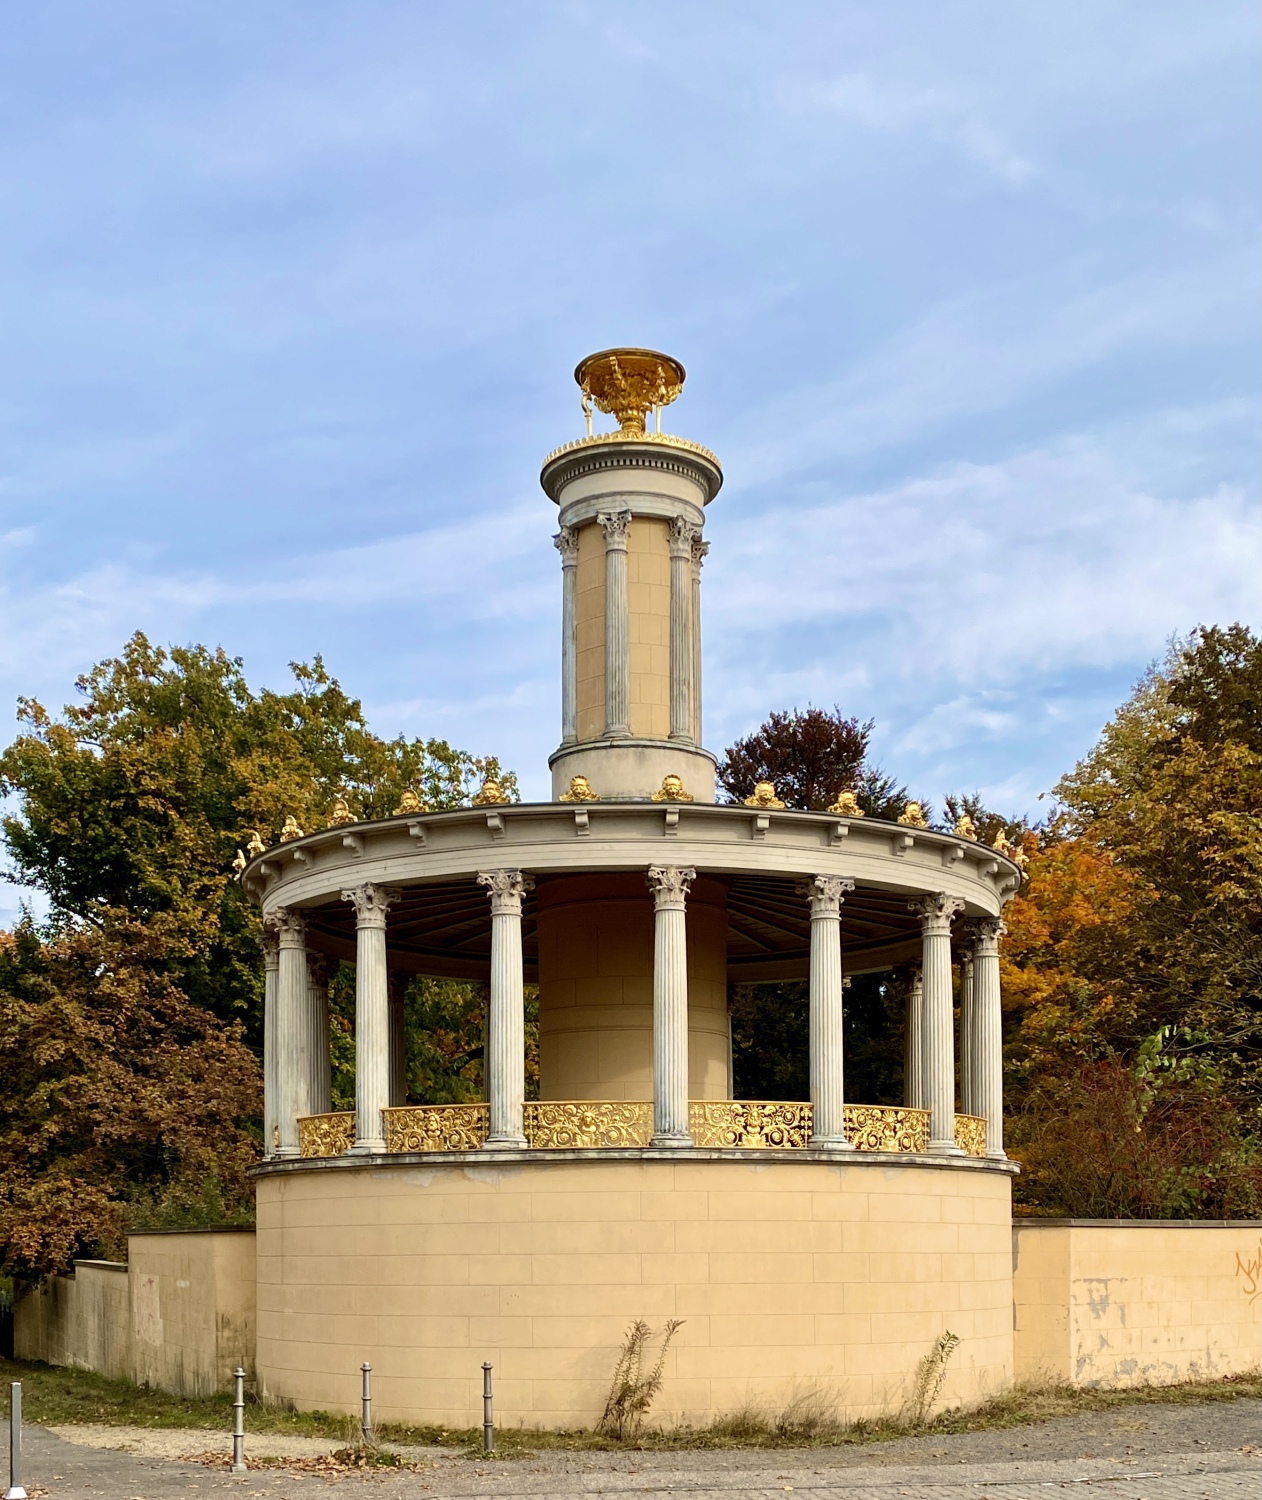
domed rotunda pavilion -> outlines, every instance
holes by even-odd
[[[877,1415],[902,1401],[918,1362],[947,1329],[960,1337],[942,1394],[955,1401],[982,1400],[1013,1378],[1010,1174],[1002,1145],[999,944],[1002,906],[1022,877],[1006,851],[925,827],[914,805],[899,823],[863,816],[845,787],[829,812],[788,811],[766,783],[742,805],[715,804],[715,759],[702,737],[700,590],[706,511],[723,483],[718,458],[698,444],[661,432],[661,410],[681,393],[683,366],[653,351],[621,349],[590,356],[577,368],[588,432],[544,460],[541,486],[558,509],[562,594],[562,737],[551,758],[552,801],[512,804],[492,782],[464,809],[431,813],[416,803],[393,817],[294,835],[250,859],[240,878],[263,912],[266,974],[266,1158],[258,1168],[257,1374],[264,1398],[306,1408],[357,1411],[361,1362],[372,1361],[377,1419],[468,1427],[479,1419],[483,1360],[494,1363],[497,1419],[529,1426],[588,1426],[601,1415],[621,1340],[632,1320],[680,1320],[652,1418],[700,1423],[753,1401],[772,1409],[817,1390],[846,1418]],[[481,981],[488,985],[485,1103],[421,1107],[405,1098],[401,989],[418,974]],[[810,1100],[733,1099],[729,985],[809,978]],[[903,1107],[845,1098],[844,976],[910,966]],[[356,1109],[331,1113],[326,983],[330,960],[356,966]],[[525,984],[539,986],[539,1098],[525,1099]],[[592,405],[618,419],[617,431],[592,433]],[[953,957],[961,974],[957,1047]]]

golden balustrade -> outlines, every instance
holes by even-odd
[[[653,1107],[650,1101],[528,1101],[524,1110],[524,1129],[529,1148],[539,1150],[648,1147],[653,1133]],[[808,1147],[812,1129],[812,1107],[808,1102],[704,1100],[689,1103],[690,1132],[697,1147],[790,1150]],[[489,1107],[483,1103],[388,1108],[382,1112],[388,1152],[461,1152],[483,1147],[489,1127]],[[857,1151],[926,1154],[929,1142],[929,1112],[905,1107],[849,1104],[844,1109],[845,1133]],[[307,1158],[340,1156],[355,1143],[355,1116],[352,1111],[301,1117],[298,1122],[300,1156]],[[955,1115],[955,1143],[971,1157],[985,1157],[986,1121],[979,1116]]]
[[[971,1115],[956,1114],[954,1132],[956,1145],[971,1157],[983,1158],[986,1154],[987,1123],[985,1118]]]

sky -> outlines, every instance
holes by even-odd
[[[814,704],[876,720],[875,758],[926,799],[974,789],[999,811],[1034,812],[1171,637],[1205,621],[1258,623],[1259,21],[1253,3],[963,0],[676,0],[617,7],[578,0],[484,0],[477,6],[359,0],[40,2],[7,15],[0,63],[0,739],[14,736],[18,695],[64,704],[78,675],[141,629],[158,643],[206,642],[243,657],[251,684],[284,687],[290,662],[320,654],[381,734],[436,735],[516,768],[526,797],[547,796],[547,756],[558,741],[560,572],[540,460],[584,430],[572,368],[589,351],[625,343],[661,348],[684,362],[689,379],[665,426],[718,452],[727,481],[708,511],[704,596],[706,743],[718,752],[775,709]],[[0,887],[0,920],[18,906]]]

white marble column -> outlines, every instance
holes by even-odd
[[[606,545],[606,647],[605,652],[606,738],[629,737],[629,701],[630,693],[628,552],[631,511],[598,514],[597,520],[603,529]]]
[[[332,965],[323,955],[308,952],[308,1099],[310,1114],[328,1113],[331,1109],[331,1088],[328,1009],[328,985]]]
[[[354,905],[356,916],[356,1136],[352,1151],[358,1154],[385,1152],[382,1112],[389,1102],[389,1022],[386,917],[388,907],[397,899],[398,893],[378,885],[366,884],[342,892],[342,898]]]
[[[1001,1001],[998,942],[1006,929],[1002,918],[983,919],[977,924],[975,946],[975,991],[974,1006],[976,1025],[974,1048],[977,1094],[973,1113],[984,1116],[987,1122],[987,1158],[1006,1159],[1003,1143],[1003,1073]]]
[[[709,550],[710,543],[701,540],[699,536],[692,541],[691,589],[692,593],[691,628],[691,649],[692,653],[691,686],[692,738],[697,747],[702,745],[702,666],[701,643],[701,601],[700,580],[702,564]]]
[[[278,1145],[279,1055],[277,1028],[279,947],[277,932],[270,922],[265,922],[260,938],[264,964],[264,1136],[263,1153],[265,1157],[274,1156]]]
[[[977,1115],[977,1087],[975,1039],[976,1024],[975,1011],[974,957],[971,949],[966,946],[959,957],[961,979],[960,992],[959,1042],[960,1052],[960,1097],[962,1114]]]
[[[406,1043],[404,1019],[404,1000],[407,984],[407,976],[392,971],[388,977],[389,1019],[388,1023],[389,1043],[388,1073],[389,1079],[389,1103],[391,1107],[400,1107],[406,1103],[407,1075]]]
[[[534,884],[517,869],[499,869],[478,874],[478,883],[488,888],[492,917],[491,967],[486,1050],[486,1091],[489,1108],[488,1146],[521,1148],[527,1146],[523,1125],[525,1087],[524,980],[522,945],[522,905],[524,895]]]
[[[844,986],[842,969],[840,908],[846,892],[854,890],[854,881],[831,875],[817,875],[799,887],[799,893],[809,897],[811,920],[809,983],[809,1069],[813,1124],[810,1146],[834,1150],[853,1150],[844,1129],[843,1015]]]
[[[297,1117],[309,1113],[307,1044],[309,1037],[308,1012],[308,983],[304,917],[299,910],[281,907],[271,914],[278,937],[277,1013],[276,1032],[278,1061],[277,1082],[278,1087],[277,1120],[279,1143],[276,1154],[281,1157],[293,1157],[299,1154]]]
[[[576,614],[576,574],[578,559],[578,530],[564,525],[553,539],[561,557],[563,574],[562,621],[562,744],[571,744],[577,742],[577,637]]]
[[[693,722],[692,699],[694,661],[693,628],[692,547],[699,534],[698,528],[678,515],[670,524],[670,740],[693,744]]]
[[[950,933],[953,916],[964,908],[962,900],[939,891],[909,905],[921,916],[924,999],[923,1003],[926,1101],[931,1116],[929,1151],[936,1154],[961,1154],[954,1140],[955,1088],[953,1004]]]
[[[925,1109],[924,1028],[924,1005],[923,970],[917,963],[910,969],[906,1004],[904,1046],[904,1103],[907,1108]]]
[[[691,1146],[688,1089],[688,981],[686,931],[686,896],[696,870],[673,867],[651,867],[646,878],[655,898],[655,930],[653,992],[654,1130],[652,1142],[655,1146]]]

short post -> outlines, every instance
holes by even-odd
[[[371,1383],[372,1365],[368,1362],[364,1362],[361,1367],[362,1377],[361,1420],[362,1439],[367,1444],[372,1444],[375,1440],[373,1428]]]
[[[245,1438],[244,1418],[245,1408],[245,1385],[246,1371],[241,1367],[237,1367],[234,1372],[234,1407],[233,1445],[231,1473],[247,1473],[244,1448]]]
[[[483,1374],[483,1452],[490,1453],[494,1451],[494,1430],[492,1384],[492,1363],[484,1362],[482,1366]]]
[[[10,1481],[3,1500],[27,1500],[27,1493],[22,1483],[22,1387],[20,1382],[11,1382],[10,1387]]]

